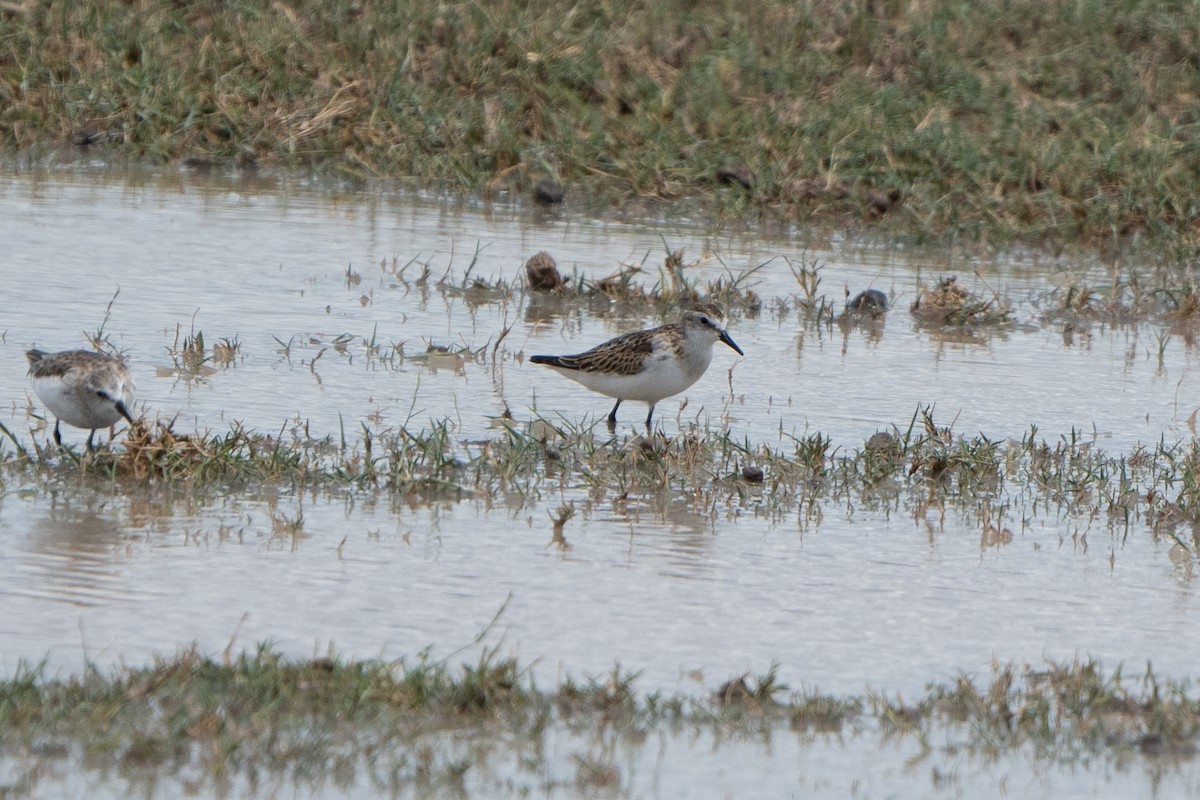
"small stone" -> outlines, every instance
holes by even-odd
[[[888,302],[886,294],[882,290],[869,289],[861,292],[848,302],[846,307],[847,311],[873,314],[880,314],[888,311]]]
[[[755,483],[759,483],[763,482],[765,475],[764,471],[761,466],[753,465],[745,465],[741,471],[741,475],[744,480]]]
[[[881,451],[891,451],[898,448],[898,443],[895,437],[889,432],[882,431],[874,433],[866,442],[864,447],[868,450]]]
[[[84,128],[74,132],[71,137],[72,144],[77,147],[84,148],[89,146],[98,142],[103,138],[103,134],[91,128]]]
[[[544,179],[537,182],[533,189],[533,195],[535,200],[540,203],[546,205],[557,205],[563,202],[565,192],[562,186],[555,181],[548,179]]]
[[[183,158],[182,162],[183,168],[197,172],[209,172],[215,165],[212,159],[201,156],[191,156]]]
[[[868,209],[871,215],[876,218],[880,217],[889,212],[895,203],[899,201],[902,195],[898,190],[893,189],[886,193],[875,190],[870,191],[867,196]]]

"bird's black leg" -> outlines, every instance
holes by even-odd
[[[648,434],[652,433],[652,420],[655,404],[649,404],[649,409],[648,414],[646,420],[646,426]]]
[[[61,424],[59,422],[56,418],[56,423],[54,429],[54,439],[57,445],[61,448],[62,444],[60,429],[59,425]]]
[[[93,440],[95,429],[91,429],[89,432],[89,436],[87,440],[87,451],[90,452],[94,450]]]
[[[615,429],[617,422],[617,416],[616,418],[617,411],[620,406],[622,401],[619,398],[607,418],[608,427],[610,431]]]

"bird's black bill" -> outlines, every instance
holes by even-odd
[[[116,401],[115,407],[119,414],[127,420],[132,425],[134,421],[123,401]]]
[[[727,345],[739,354],[744,356],[744,352],[742,350],[734,341],[726,331],[722,331],[719,337],[720,341]]]

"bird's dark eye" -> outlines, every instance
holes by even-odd
[[[103,390],[96,390],[95,393],[98,397],[102,398],[107,399],[107,395],[105,391]]]

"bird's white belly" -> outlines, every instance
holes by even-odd
[[[70,386],[58,377],[34,378],[33,387],[36,394],[57,419],[75,427],[91,429],[108,427],[116,423],[120,415],[111,401],[94,396],[87,392]]]
[[[667,397],[680,393],[696,382],[704,370],[686,370],[683,363],[678,358],[651,356],[643,371],[634,375],[621,375],[608,373],[573,371],[562,372],[591,390],[621,400],[655,403]]]

